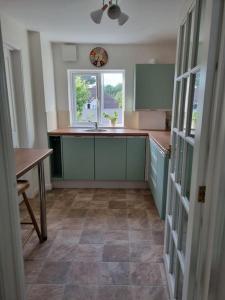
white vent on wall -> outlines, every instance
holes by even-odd
[[[73,62],[77,61],[77,48],[75,44],[63,44],[62,47],[62,58],[64,62]]]

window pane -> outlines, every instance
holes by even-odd
[[[106,126],[110,126],[121,125],[123,124],[123,113],[124,99],[123,74],[121,73],[105,73],[102,75],[103,85],[103,92],[102,90],[103,95],[102,112],[101,123]]]
[[[90,121],[95,122],[97,121],[97,103],[98,99],[97,94],[97,79],[96,75],[80,74],[74,76],[74,89],[75,87],[74,95],[75,107],[76,111],[75,114],[76,114],[75,118],[76,122],[86,122]]]
[[[192,102],[191,115],[191,119],[190,130],[189,135],[193,137],[195,136],[196,126],[199,115],[198,109],[198,105],[200,89],[200,71],[195,74],[193,92]]]
[[[190,197],[191,181],[192,174],[192,170],[193,154],[193,146],[189,144],[186,145],[187,149],[186,166],[185,170],[184,187],[184,195],[189,201]]]

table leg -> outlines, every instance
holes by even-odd
[[[38,172],[39,184],[40,202],[40,217],[41,233],[42,241],[43,243],[46,239],[47,241],[47,230],[46,211],[46,200],[45,185],[44,166],[43,160],[38,163]]]

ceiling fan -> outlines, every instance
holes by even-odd
[[[91,19],[97,24],[100,24],[102,19],[103,14],[107,9],[107,14],[110,19],[114,20],[118,20],[118,24],[122,26],[123,25],[126,23],[129,18],[130,17],[126,14],[122,12],[117,0],[113,3],[113,0],[110,0],[108,4],[105,3],[105,0],[103,0],[103,3],[102,8],[99,9],[95,11],[91,12],[90,17],[91,15]]]

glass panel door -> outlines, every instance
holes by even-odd
[[[170,290],[172,294],[170,298],[182,300],[182,293],[184,278],[187,230],[188,226],[192,170],[193,156],[195,144],[195,131],[198,120],[198,109],[200,74],[200,67],[196,64],[199,40],[199,30],[200,22],[199,17],[200,0],[196,0],[187,13],[184,21],[180,26],[177,58],[176,67],[177,73],[175,79],[175,85],[172,130],[172,149],[168,185],[167,208],[166,221],[165,254],[165,265],[169,280]]]

